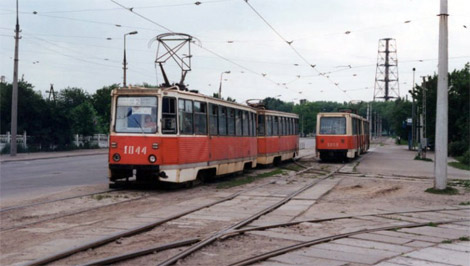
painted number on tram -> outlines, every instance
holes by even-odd
[[[124,154],[134,155],[139,155],[141,154],[146,155],[147,151],[147,147],[143,146],[144,147],[136,146],[124,146]]]

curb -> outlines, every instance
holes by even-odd
[[[30,161],[37,160],[54,159],[58,158],[77,157],[82,156],[99,155],[103,155],[108,153],[108,152],[107,148],[106,150],[102,151],[83,153],[62,154],[49,154],[43,157],[39,157],[19,158],[0,158],[0,163],[12,162],[21,161]]]

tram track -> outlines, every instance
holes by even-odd
[[[244,190],[236,192],[228,196],[213,202],[212,202],[175,214],[163,219],[158,219],[157,221],[146,224],[142,226],[135,227],[129,230],[122,231],[99,239],[88,242],[70,249],[64,250],[55,254],[41,258],[29,263],[23,265],[41,265],[53,262],[67,257],[82,251],[89,249],[96,248],[121,238],[130,237],[144,232],[152,229],[158,226],[177,219],[184,216],[198,211],[221,203],[233,199],[241,194],[272,183],[277,181],[271,181],[260,185]]]
[[[185,264],[190,262],[194,257],[184,259],[187,257],[208,246],[217,241],[224,241],[229,238],[252,231],[260,231],[272,228],[286,228],[302,223],[318,223],[348,219],[357,219],[368,216],[387,219],[395,223],[407,223],[389,226],[386,222],[373,227],[325,237],[317,238],[285,247],[287,251],[295,245],[295,250],[303,247],[302,245],[310,246],[352,236],[358,234],[383,230],[394,230],[402,228],[425,226],[430,222],[434,224],[443,223],[450,223],[454,221],[465,221],[461,220],[444,220],[436,221],[430,220],[426,224],[412,221],[399,221],[392,217],[384,217],[388,215],[394,215],[410,213],[429,213],[443,211],[452,211],[469,210],[470,208],[447,208],[389,212],[378,212],[356,215],[344,215],[322,219],[308,219],[268,225],[243,228],[254,221],[280,207],[299,194],[323,180],[333,176],[341,178],[348,175],[339,172],[345,165],[337,166],[327,175],[319,177],[286,196],[270,206],[253,214],[246,218],[231,225],[224,225],[214,233],[201,233],[206,237],[199,237],[200,233],[196,233],[197,237],[186,239],[169,238],[166,243],[161,243],[147,244],[145,249],[132,247],[135,251],[115,252],[111,246],[96,254],[120,254],[87,262],[78,262],[76,257],[70,258],[73,260],[61,260],[85,250],[92,250],[111,242],[117,241],[137,235],[187,215],[235,198],[242,194],[263,186],[275,183],[283,178],[289,179],[302,174],[312,174],[313,167],[308,167],[298,172],[294,176],[280,177],[275,180],[244,190],[239,191],[224,198],[219,201],[206,204],[146,225],[149,227],[132,228],[137,231],[120,232],[123,234],[115,234],[81,246],[48,256],[24,265],[41,265],[60,260],[59,264],[70,263],[84,265],[99,265],[119,262],[157,253],[160,261],[159,265],[171,265],[177,262]],[[267,259],[285,251],[279,249],[275,249],[261,254],[268,257],[251,257],[229,263],[235,265],[246,265]],[[181,252],[176,253],[175,248],[180,247],[192,245]],[[89,257],[90,253],[84,253],[81,257]],[[273,194],[271,199],[278,198],[277,194]],[[325,191],[318,200],[329,192]],[[247,261],[255,258],[255,262]],[[257,195],[258,199],[264,195]],[[128,240],[132,243],[137,240]],[[154,230],[152,234],[159,233]],[[235,243],[241,239],[236,238]],[[333,190],[334,186],[328,190]],[[253,236],[257,234],[247,234]]]
[[[424,223],[411,223],[404,225],[396,225],[365,229],[355,231],[342,234],[338,234],[320,238],[315,239],[308,241],[304,241],[300,243],[284,247],[279,249],[264,253],[260,255],[250,257],[240,261],[230,264],[230,266],[239,266],[250,265],[257,262],[263,261],[272,257],[278,256],[292,251],[322,243],[330,242],[338,239],[350,237],[355,235],[376,232],[380,231],[395,230],[399,229],[421,227],[428,226],[430,222]],[[447,224],[455,222],[470,221],[470,219],[460,219],[458,220],[454,220],[434,221],[432,222],[434,225]]]
[[[60,215],[53,215],[53,217],[51,217],[28,223],[13,226],[4,228],[0,228],[0,232],[2,232],[20,229],[46,222],[59,219],[68,217],[81,214],[88,212],[95,211],[101,209],[112,207],[120,204],[129,203],[135,201],[146,199],[149,197],[148,195],[140,197],[121,201],[108,204],[85,209]]]
[[[233,199],[242,194],[261,187],[277,182],[278,179],[234,193],[217,201],[202,205],[183,212],[178,213],[169,217],[141,226],[114,234],[108,236],[97,240],[91,241],[73,248],[50,255],[25,264],[26,265],[41,265],[62,259],[85,250],[96,248],[121,238],[130,237],[151,230],[156,227],[184,216],[218,204]],[[297,172],[298,175],[314,167],[308,167],[304,170]],[[247,223],[239,223],[235,226],[241,226]],[[252,220],[256,219],[255,216],[251,216]]]
[[[50,203],[54,203],[56,202],[85,197],[97,195],[102,194],[110,193],[120,191],[123,189],[111,189],[106,190],[92,193],[90,193],[79,195],[68,197],[51,200],[34,203],[29,204],[19,205],[8,207],[0,209],[0,213],[4,212],[9,211],[33,207]]]

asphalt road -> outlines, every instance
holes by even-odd
[[[4,162],[0,165],[0,199],[4,200],[24,197],[28,198],[45,194],[58,192],[78,186],[104,184],[108,184],[107,173],[107,154],[100,154],[96,155],[87,155],[70,157],[43,159],[18,161]],[[315,143],[314,138],[300,138],[300,149],[306,151],[314,148]]]
[[[0,171],[1,176],[0,181],[0,198],[4,199],[22,196],[34,196],[42,194],[56,192],[76,186],[100,184],[107,184],[107,154],[101,154],[97,155],[93,155],[59,158],[44,159],[24,161],[6,162],[1,164]]]

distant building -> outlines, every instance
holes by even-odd
[[[304,104],[308,101],[305,99],[301,99],[300,102],[300,104]]]
[[[6,78],[3,74],[1,77],[0,75],[0,83],[6,83]]]

